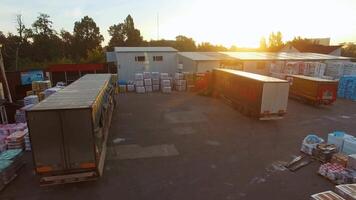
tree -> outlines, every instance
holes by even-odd
[[[124,28],[124,24],[122,23],[119,24],[110,26],[108,31],[111,38],[108,44],[109,47],[112,51],[115,46],[125,46],[125,40],[126,38]]]
[[[37,18],[37,19],[32,25],[34,33],[40,35],[45,35],[49,37],[54,34],[55,34],[55,31],[52,27],[53,22],[49,19],[50,17],[49,15],[44,13],[40,13],[40,14]]]
[[[279,30],[277,33],[272,32],[269,36],[269,50],[272,51],[279,51],[283,46],[284,45],[282,39],[282,34]]]
[[[227,48],[221,45],[214,45],[208,42],[204,42],[197,46],[197,51],[209,52],[210,51],[227,51]]]
[[[355,59],[356,59],[356,44],[354,43],[344,43],[342,48],[341,50],[341,54],[342,56],[351,57]]]
[[[135,28],[134,22],[132,17],[130,16],[132,15],[128,15],[124,21],[124,23],[120,23],[110,26],[108,31],[111,38],[108,45],[110,49],[112,49],[116,46],[140,46],[144,44],[143,39],[139,30]]]
[[[140,46],[141,42],[142,44],[143,39],[141,35],[139,30],[135,28],[133,18],[130,16],[132,15],[128,15],[124,22],[124,31],[126,35],[126,39],[125,44],[127,46]]]
[[[180,35],[176,37],[176,43],[175,48],[180,51],[196,51],[196,46],[195,41],[191,38],[185,37],[187,36]]]
[[[80,21],[75,22],[74,26],[73,35],[73,40],[72,42],[74,54],[73,53],[73,58],[78,61],[82,58],[87,58],[87,53],[92,50],[97,48],[101,48],[101,43],[104,39],[102,35],[100,34],[100,30],[98,26],[96,24],[93,19],[88,16],[84,16]]]
[[[261,37],[260,41],[260,45],[259,49],[262,51],[266,51],[267,49],[267,45],[265,37]]]
[[[81,62],[82,63],[104,63],[105,61],[105,55],[102,49],[103,48],[98,48],[90,50],[87,54],[87,58],[86,59],[82,59]]]

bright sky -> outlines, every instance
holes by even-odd
[[[157,38],[157,13],[159,13],[159,37],[166,39],[173,39],[180,34],[193,38],[198,42],[208,41],[214,44],[222,44],[227,46],[236,45],[240,47],[258,47],[261,36],[268,38],[269,33],[273,31],[282,31],[284,41],[296,36],[309,37],[331,37],[332,44],[337,44],[341,42],[356,42],[356,0],[224,0],[181,0],[177,1],[167,0],[109,0],[105,1],[83,0],[33,0],[29,1],[11,0],[0,0],[0,31],[15,33],[15,22],[16,14],[22,13],[26,25],[29,26],[37,18],[39,11],[49,14],[57,30],[64,29],[72,31],[74,22],[87,14],[94,19],[105,39],[105,45],[109,39],[107,31],[110,25],[123,21],[128,14],[132,15],[137,26],[146,40]]]

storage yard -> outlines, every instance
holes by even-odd
[[[193,93],[182,93],[174,92],[170,95],[157,93],[143,95],[132,93],[120,95],[118,106],[114,113],[108,141],[108,156],[103,175],[99,181],[86,182],[47,187],[39,187],[38,179],[33,172],[31,153],[25,153],[26,164],[20,172],[18,176],[0,195],[0,199],[65,199],[72,198],[95,199],[110,199],[118,197],[122,199],[259,199],[267,196],[271,199],[307,199],[311,194],[331,189],[335,186],[330,182],[315,173],[320,165],[317,161],[293,173],[278,167],[278,161],[290,161],[293,155],[298,155],[303,138],[310,133],[314,133],[326,139],[327,134],[335,130],[343,130],[352,134],[356,128],[356,103],[346,100],[339,100],[331,107],[315,107],[292,100],[288,101],[288,113],[283,120],[271,121],[261,121],[249,118],[239,113],[221,99],[210,98],[199,96]],[[177,152],[170,153],[170,148],[164,153],[147,149],[142,158],[138,159],[120,159],[115,152],[133,144],[143,147],[156,147],[160,145],[173,145]]]
[[[208,56],[228,56],[231,62],[222,61],[219,65],[204,72],[194,71],[185,71],[185,65],[176,63],[174,73],[167,70],[162,62],[167,55],[171,64],[176,62],[177,51],[171,48],[151,47],[126,47],[116,53],[125,57],[117,60],[118,74],[86,74],[67,86],[62,82],[43,80],[32,81],[32,90],[27,91],[21,108],[17,109],[15,116],[16,123],[0,125],[0,173],[0,197],[5,199],[50,198],[66,199],[75,196],[88,199],[108,198],[118,194],[125,199],[253,199],[267,197],[274,199],[318,199],[336,194],[331,191],[336,191],[346,198],[354,194],[356,179],[356,141],[355,135],[356,105],[354,99],[356,92],[356,64],[342,57],[309,53],[237,53],[208,53],[204,56],[190,53],[183,54],[196,62],[191,69],[205,68],[199,63]],[[327,64],[331,59],[342,62],[343,69],[335,68],[335,63]],[[122,61],[134,59],[136,64]],[[225,64],[240,66],[238,70]],[[137,69],[130,69],[134,64]],[[22,187],[21,193],[16,192]]]

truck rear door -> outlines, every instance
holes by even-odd
[[[283,83],[266,82],[263,86],[262,100],[261,107],[261,114],[272,114],[285,113],[287,109],[289,87],[289,83]]]

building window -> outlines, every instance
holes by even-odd
[[[144,62],[145,60],[145,56],[135,56],[135,61],[138,62]]]
[[[153,56],[153,61],[163,61],[163,56]]]

